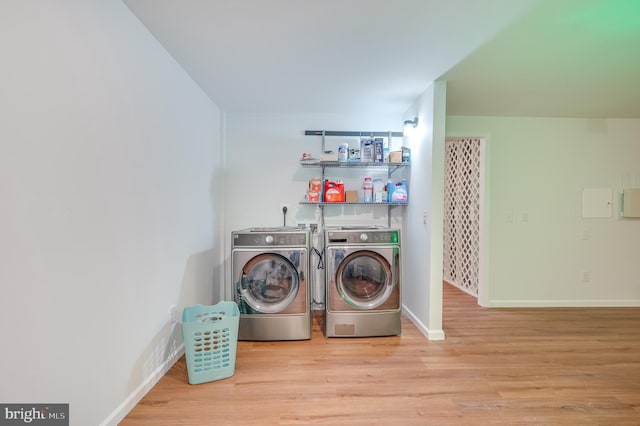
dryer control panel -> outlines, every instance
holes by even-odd
[[[378,229],[376,230],[353,230],[345,231],[343,230],[327,231],[327,243],[367,244],[399,244],[399,231],[394,229]]]

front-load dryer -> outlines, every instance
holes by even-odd
[[[326,303],[324,329],[326,337],[354,337],[399,335],[401,331],[401,290],[400,267],[400,233],[399,229],[381,228],[337,228],[325,230],[326,282]]]
[[[308,231],[295,228],[251,228],[245,230],[232,232],[232,253],[231,257],[233,294],[240,311],[238,339],[259,341],[302,340],[311,338],[310,290],[308,287],[310,238]]]

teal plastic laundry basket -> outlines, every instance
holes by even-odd
[[[189,384],[198,384],[231,377],[234,373],[239,322],[239,309],[235,302],[223,301],[211,306],[197,305],[184,308],[182,315],[182,325]]]

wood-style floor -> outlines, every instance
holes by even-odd
[[[402,336],[367,338],[325,338],[316,323],[311,341],[281,342],[238,342],[235,374],[231,378],[197,385],[189,385],[184,356],[123,420],[122,425],[404,425],[640,425],[640,308],[567,308],[489,309],[478,307],[475,299],[449,285],[445,285],[443,315],[444,341],[428,341],[409,320],[403,320]]]

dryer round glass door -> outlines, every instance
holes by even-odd
[[[264,253],[254,257],[243,266],[240,282],[240,292],[245,302],[253,309],[261,313],[277,313],[288,307],[296,297],[300,285],[297,271],[294,265],[286,258],[276,253]]]
[[[381,305],[387,300],[393,289],[392,270],[387,260],[375,251],[361,250],[350,254],[340,263],[336,271],[336,284],[338,291],[345,302],[356,308],[365,309],[373,309]]]

